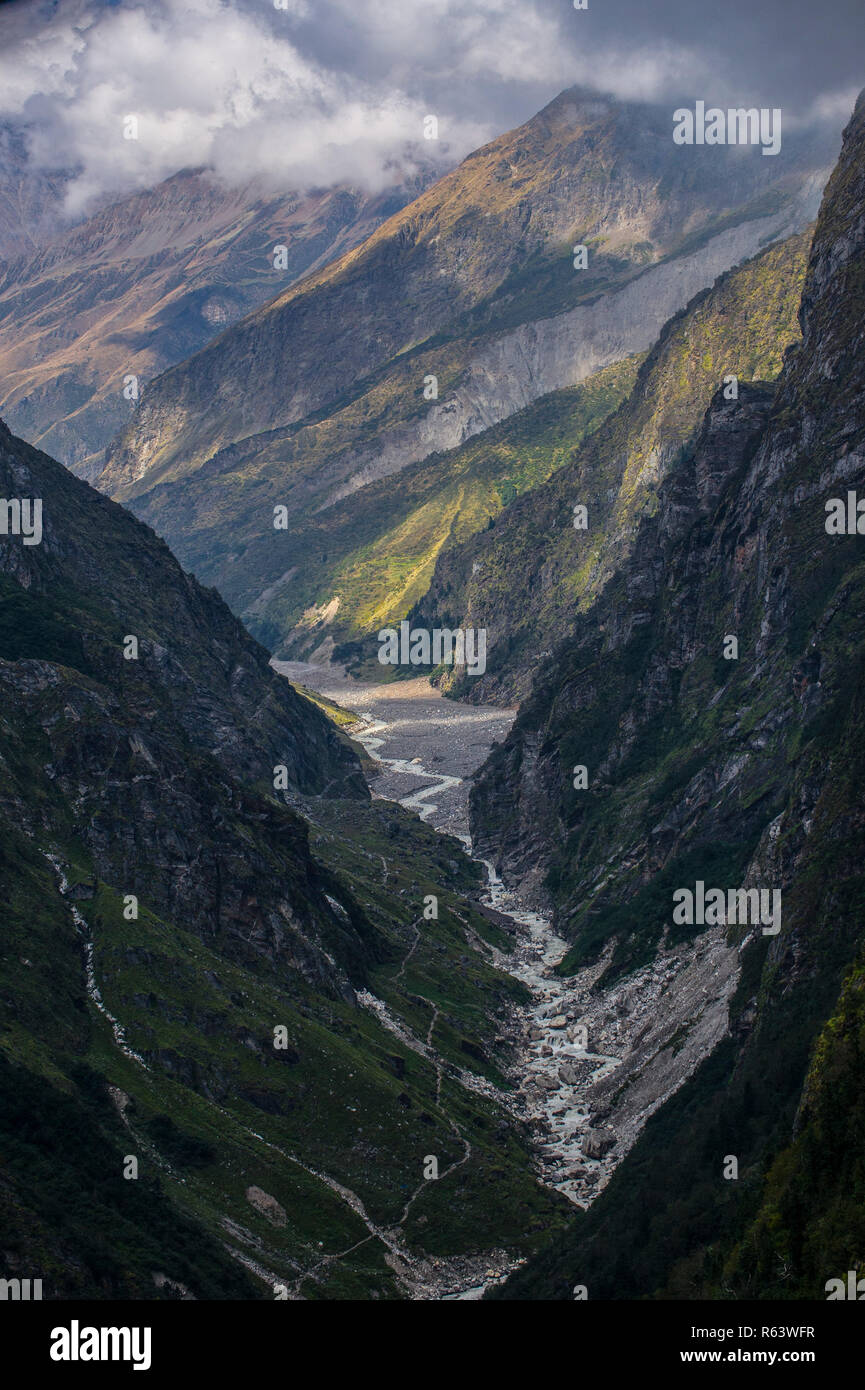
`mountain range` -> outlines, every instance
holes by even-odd
[[[229,198],[198,170],[122,203],[3,267],[9,415],[19,435],[0,428],[0,495],[41,504],[38,545],[7,525],[0,539],[0,858],[5,902],[0,952],[0,1255],[5,1276],[41,1278],[54,1298],[437,1299],[457,1288],[501,1300],[620,1299],[822,1298],[825,1280],[861,1263],[865,1230],[862,869],[863,566],[857,497],[865,495],[865,93],[856,104],[836,163],[822,138],[792,134],[778,160],[748,149],[676,147],[667,111],[573,90],[400,205],[335,190],[304,199]],[[470,780],[468,845],[367,786],[381,773],[345,711],[276,672],[270,656],[336,661],[379,683],[378,629],[406,620],[415,627],[485,630],[487,669],[420,668],[442,691],[442,749],[452,702],[515,709],[513,724]],[[294,246],[288,285],[276,293],[263,255],[278,234]],[[674,912],[715,888],[724,896],[720,917]],[[116,396],[127,368],[145,381],[137,406]],[[764,894],[778,905],[771,918],[736,914]]]
[[[100,468],[102,450],[129,420],[152,379],[196,351],[285,286],[361,241],[432,178],[431,172],[375,196],[344,186],[281,196],[254,182],[236,189],[224,186],[206,170],[186,170],[151,188],[132,194],[69,226],[58,213],[35,247],[13,242],[0,266],[0,369],[3,379],[0,411],[15,430],[49,450],[81,476],[90,477]],[[31,176],[18,171],[20,188],[32,190]]]
[[[617,365],[651,347],[665,321],[728,267],[812,220],[833,154],[814,136],[791,137],[778,159],[762,160],[756,150],[675,147],[664,108],[610,101],[576,88],[564,93],[528,123],[478,151],[387,221],[362,245],[305,278],[149,385],[127,429],[114,441],[94,482],[157,529],[195,574],[217,587],[254,632],[280,655],[306,655],[322,644],[356,640],[419,598],[437,554],[453,534],[483,526],[513,491],[545,478],[552,465],[493,471],[492,485],[461,498],[446,478],[452,450],[556,390],[584,385],[583,426],[596,422],[629,385]],[[448,498],[434,500],[411,472],[404,506],[379,506],[380,497],[401,494],[406,470],[439,454]],[[277,507],[285,508],[286,525],[274,533]],[[579,246],[586,247],[587,267],[575,270]]]
[[[4,898],[0,1197],[5,1268],[28,1271],[64,1297],[271,1297],[277,1284],[305,1297],[392,1297],[436,1289],[483,1229],[486,1248],[531,1246],[564,1221],[563,1200],[537,1186],[528,1137],[495,1100],[504,1017],[524,991],[467,941],[509,939],[472,901],[478,873],[459,847],[387,801],[371,804],[356,752],[318,708],[281,678],[219,597],[184,574],[164,544],[136,519],[4,428],[0,442],[1,490],[44,500],[42,544],[3,538],[0,751]],[[417,925],[429,892],[441,905],[418,950]],[[424,1154],[441,1163],[442,1193],[423,1178]],[[138,1184],[124,1180],[124,1155],[139,1163]]]

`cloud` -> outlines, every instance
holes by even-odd
[[[712,102],[780,105],[782,78],[800,99],[800,120],[843,120],[851,107],[843,73],[830,82],[824,74],[855,56],[857,26],[832,38],[833,54],[806,33],[810,11],[803,0],[729,0],[720,18],[696,20],[690,0],[619,0],[577,12],[568,0],[126,0],[123,4],[99,0],[32,1],[0,8],[0,119],[26,128],[30,159],[38,170],[67,170],[66,210],[77,217],[118,194],[152,185],[183,168],[205,166],[235,185],[256,179],[280,189],[349,183],[375,192],[432,163],[449,165],[499,132],[523,121],[564,88],[578,84],[623,98],[668,101],[675,95],[704,97]],[[423,117],[438,116],[441,140],[423,140]],[[138,139],[123,138],[127,116],[136,117]],[[798,12],[795,26],[778,27],[792,4]],[[808,64],[797,60],[796,42],[807,44]],[[849,0],[824,0],[845,10]],[[823,74],[807,87],[811,69]]]
[[[852,113],[861,88],[858,85],[824,93],[811,102],[801,117],[796,118],[806,125],[812,125],[816,123],[824,123],[841,128],[847,121]]]
[[[404,86],[331,67],[302,51],[291,27],[311,18],[305,0],[286,0],[286,8],[258,5],[254,10],[222,0],[159,0],[147,6],[60,5],[55,19],[29,34],[20,22],[6,38],[0,58],[0,115],[27,122],[30,156],[37,167],[71,170],[66,197],[67,212],[78,216],[109,195],[151,185],[182,168],[208,165],[224,179],[241,183],[255,177],[283,187],[325,186],[344,181],[375,191],[432,159],[452,163],[495,133],[495,127],[469,110],[450,112],[432,105],[425,86],[435,90],[435,74]],[[406,38],[405,9],[369,4],[370,33],[388,34],[390,43]],[[423,119],[429,112],[440,116],[440,141],[423,140]],[[440,0],[439,18],[446,21],[449,4]],[[465,4],[460,20],[464,32],[471,6]],[[519,51],[508,46],[511,66]],[[459,68],[471,71],[464,53]]]

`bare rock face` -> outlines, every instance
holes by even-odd
[[[285,1210],[275,1198],[257,1186],[251,1185],[246,1190],[246,1200],[275,1227],[283,1227],[287,1225],[287,1216]]]
[[[599,1160],[616,1147],[617,1135],[610,1129],[589,1129],[584,1132],[583,1143],[583,1152],[587,1158]]]
[[[717,574],[716,559],[697,552],[698,536],[718,540],[711,521],[724,480],[731,485],[761,437],[774,398],[769,388],[742,383],[736,401],[726,401],[720,392],[706,418],[694,450],[669,477],[660,494],[657,512],[641,522],[630,557],[550,665],[560,676],[553,699],[549,682],[542,678],[503,745],[495,751],[473,788],[469,807],[480,852],[502,856],[505,874],[533,885],[559,856],[563,834],[577,833],[585,808],[570,783],[573,763],[590,761],[594,795],[603,795],[618,782],[619,772],[684,685],[683,674],[694,668],[698,650],[706,650],[717,610],[717,594],[701,599],[697,576]],[[751,823],[752,848],[763,826],[761,807],[744,816],[730,801],[741,782],[728,774],[735,747],[725,748],[716,767],[707,761],[681,799],[647,808],[640,841],[629,839],[626,824],[620,825],[618,846],[604,845],[604,859],[616,854],[629,865],[645,859],[653,867],[667,862],[675,846],[692,837],[695,819],[701,812],[707,825],[715,814],[717,839],[733,839]],[[598,860],[589,865],[570,853],[570,864],[581,863],[580,892],[584,904],[607,885]],[[569,728],[585,729],[580,746],[587,751],[567,762],[560,751]],[[561,926],[577,899],[575,894],[556,923]],[[718,687],[714,684],[694,700],[710,700]],[[639,881],[639,876],[619,875],[616,880]],[[736,830],[724,822],[725,816],[735,817]],[[550,738],[552,713],[557,733]],[[738,778],[749,776],[743,763]],[[721,633],[716,653],[721,661]]]
[[[683,439],[622,563],[553,652],[509,734],[477,778],[471,805],[473,840],[517,882],[536,871],[539,844],[559,932],[572,944],[559,973],[594,971],[586,1012],[595,1047],[618,1052],[619,1063],[585,1093],[593,1117],[584,1156],[591,1161],[600,1116],[625,1154],[617,1181],[602,1191],[558,1259],[518,1274],[505,1297],[566,1298],[574,1266],[598,1297],[824,1297],[827,1213],[849,1203],[850,1221],[838,1221],[832,1259],[855,1264],[852,1159],[861,1147],[860,1089],[849,1049],[861,992],[862,916],[859,889],[865,782],[861,675],[865,658],[865,555],[858,510],[865,491],[865,93],[856,107],[818,216],[801,302],[801,343],[790,345],[777,383],[738,381],[736,394],[716,393],[697,433]],[[674,914],[674,895],[699,885],[726,893],[721,919]],[[760,921],[737,908],[740,890],[778,893],[778,917]],[[755,1181],[746,1195],[728,1168],[733,1161]],[[575,787],[570,773],[578,761],[590,771],[587,785]],[[823,1137],[828,1112],[839,1143],[830,1155]],[[777,1252],[807,1250],[792,1272]]]

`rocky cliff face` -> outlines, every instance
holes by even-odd
[[[464,699],[514,704],[528,693],[535,669],[572,628],[575,613],[591,604],[634,543],[640,516],[656,510],[659,487],[723,381],[775,378],[780,369],[785,348],[799,336],[797,316],[811,235],[807,232],[773,246],[721,277],[664,327],[626,401],[541,485],[498,512],[493,527],[441,552],[428,592],[411,615],[419,624],[476,627],[487,629],[487,672],[479,677],[455,679],[452,671],[440,678]]]
[[[215,594],[206,592],[181,571],[164,545],[132,518],[43,455],[13,438],[4,428],[0,444],[0,490],[5,498],[39,499],[42,509],[41,540],[28,546],[21,535],[4,537],[0,567],[3,600],[2,671],[4,718],[9,744],[4,812],[42,843],[74,832],[88,848],[96,876],[115,883],[241,954],[280,954],[330,987],[344,987],[345,967],[355,974],[364,953],[354,923],[348,933],[325,899],[324,883],[309,854],[305,824],[290,812],[267,804],[253,789],[273,791],[275,766],[283,766],[285,790],[363,798],[368,795],[355,757],[323,718],[270,670],[266,654],[246,634]],[[312,942],[343,938],[346,954],[338,967]],[[16,733],[30,756],[14,753]]]
[[[681,939],[700,937],[701,925],[676,923],[672,893],[695,884],[779,889],[783,905],[774,931],[725,915],[728,949],[741,955],[726,1029],[687,1084],[661,1110],[593,1208],[561,1246],[514,1282],[510,1297],[567,1297],[564,1280],[589,1282],[592,1297],[673,1296],[824,1296],[824,1280],[857,1263],[857,1231],[832,1219],[838,1115],[829,1127],[820,1098],[827,1076],[836,1076],[851,1135],[861,1133],[861,1114],[849,1086],[848,1046],[855,1046],[863,885],[856,845],[863,824],[861,715],[864,644],[862,539],[855,522],[832,531],[833,502],[865,489],[865,279],[865,99],[860,98],[820,211],[802,297],[802,343],[789,350],[777,386],[740,386],[739,401],[713,400],[701,431],[660,488],[656,514],[641,521],[632,553],[544,669],[507,742],[488,764],[473,795],[474,832],[517,878],[544,861],[560,929],[574,944],[563,970],[592,959],[604,963],[601,983],[621,979]],[[629,1104],[626,1084],[607,1096],[612,1125]],[[793,1128],[812,1054],[813,1063],[796,1141]],[[739,1181],[724,1180],[724,1155],[737,1157]],[[585,789],[575,789],[572,768],[586,765]]]
[[[705,784],[704,736],[724,729],[721,801],[754,803],[744,786],[756,774],[755,790],[772,787],[780,770],[770,764],[785,742],[779,734],[799,701],[825,703],[830,679],[829,658],[817,639],[818,609],[832,612],[840,560],[855,559],[855,539],[826,534],[823,500],[855,485],[860,458],[849,438],[858,430],[848,336],[858,330],[855,288],[844,304],[826,264],[839,276],[856,253],[828,233],[838,212],[842,163],[836,171],[814,242],[802,304],[803,343],[790,349],[777,389],[740,382],[737,400],[716,394],[697,439],[685,448],[658,492],[657,509],[639,522],[631,553],[537,679],[537,687],[474,795],[478,827],[506,824],[514,846],[521,840],[514,814],[536,829],[530,859],[546,840],[546,860],[559,859],[569,882],[576,861],[584,874],[588,862],[578,843],[613,801],[621,835],[631,794],[652,822],[652,840],[629,847],[628,860],[652,870],[669,859],[672,845],[693,834],[695,816],[682,808],[695,802],[703,815],[716,816],[720,803]],[[766,705],[765,728],[740,714],[758,686]],[[573,791],[571,761],[590,767],[588,797]],[[669,808],[656,787],[649,803],[644,778],[655,779],[663,761]],[[517,779],[533,791],[520,812]],[[834,680],[841,683],[846,659],[839,650]],[[725,657],[726,637],[735,637],[738,656]],[[688,764],[703,763],[692,785]],[[587,911],[584,879],[577,894]],[[716,820],[710,837],[725,839]],[[575,837],[561,850],[560,833]]]
[[[273,507],[285,505],[291,527],[438,451],[451,449],[550,392],[580,382],[611,363],[648,347],[664,321],[724,269],[808,221],[815,211],[822,157],[792,145],[782,161],[731,158],[728,149],[682,151],[670,138],[668,111],[623,106],[576,91],[565,93],[531,121],[472,156],[352,252],[244,320],[209,348],[154,382],[130,426],[112,446],[98,486],[135,506],[201,575],[218,583],[234,607],[284,635],[300,615],[270,601],[290,567],[272,540]],[[313,602],[323,608],[338,597],[325,574]],[[574,247],[588,248],[587,269],[574,270]],[[423,396],[430,378],[437,378],[438,399]]]
[[[365,797],[367,792],[355,758],[325,721],[270,669],[268,655],[232,616],[220,598],[184,573],[164,543],[127,513],[2,427],[0,434],[3,497],[41,500],[41,541],[26,545],[21,537],[3,536],[1,569],[6,603],[5,657],[56,660],[145,703],[170,697],[173,717],[191,744],[205,754],[219,756],[229,774],[272,785],[274,763],[287,766],[287,788],[304,793]],[[124,659],[127,636],[137,639],[137,659]],[[82,621],[93,606],[96,611],[90,622]]]
[[[0,409],[15,431],[47,449],[82,476],[91,477],[98,468],[100,451],[128,421],[153,378],[203,347],[241,317],[292,282],[366,239],[375,228],[423,187],[423,180],[374,197],[344,188],[275,196],[257,187],[225,188],[203,171],[187,171],[104,209],[73,228],[56,228],[36,246],[10,245],[0,269]],[[283,246],[285,259],[276,269],[274,251]],[[32,197],[32,183],[21,184]]]

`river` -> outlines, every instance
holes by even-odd
[[[532,1001],[517,1011],[513,1020],[515,1052],[511,1078],[516,1088],[504,1103],[534,1130],[539,1177],[578,1206],[586,1206],[604,1186],[613,1165],[609,1157],[589,1158],[582,1149],[590,1120],[585,1094],[590,1086],[617,1066],[620,1057],[590,1050],[585,1023],[597,968],[565,979],[554,973],[568,946],[553,930],[548,916],[528,909],[501,881],[490,861],[480,860],[486,872],[485,903],[511,918],[517,927],[517,944],[511,954],[491,952],[497,965],[526,984]],[[357,724],[347,731],[379,762],[383,772],[371,780],[372,795],[398,801],[439,831],[458,836],[472,855],[468,821],[468,779],[486,758],[495,741],[504,739],[517,713],[512,709],[459,704],[445,699],[422,678],[378,685],[359,684],[336,668],[274,660],[275,670],[357,714]],[[468,1300],[481,1297],[485,1285],[478,1285],[449,1296]]]

